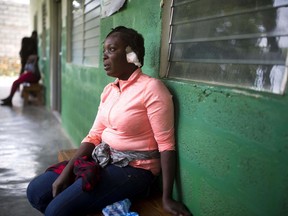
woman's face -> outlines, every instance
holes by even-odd
[[[136,69],[135,65],[132,64],[127,62],[126,55],[126,49],[127,45],[122,39],[119,32],[115,32],[106,38],[103,49],[103,59],[104,69],[107,73],[108,76],[114,77],[118,78],[122,80],[127,80],[130,76]]]

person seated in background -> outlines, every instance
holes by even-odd
[[[30,37],[26,37],[22,38],[21,44],[21,48],[19,54],[20,55],[21,63],[20,76],[25,70],[25,66],[30,55],[37,55],[38,53],[37,43],[37,38],[38,36],[37,31],[34,30],[31,35]]]
[[[55,165],[53,169],[49,168],[31,181],[27,189],[27,197],[32,206],[47,216],[78,216],[96,212],[113,203],[127,198],[131,200],[147,195],[154,180],[162,172],[163,191],[162,200],[164,210],[174,215],[190,216],[191,214],[182,203],[172,199],[172,192],[176,166],[175,161],[174,112],[172,96],[165,85],[159,80],[142,73],[141,67],[143,66],[145,52],[143,36],[133,29],[120,26],[112,30],[105,39],[103,50],[103,65],[107,75],[117,79],[105,87],[101,95],[101,100],[96,118],[90,131],[83,140],[79,148],[71,160],[64,166]]]
[[[24,71],[13,83],[11,88],[9,96],[7,98],[0,100],[2,101],[1,105],[6,106],[12,106],[12,100],[15,93],[19,87],[21,83],[38,83],[41,78],[41,76],[38,65],[38,56],[36,55],[30,55],[28,58],[26,65],[25,63]]]

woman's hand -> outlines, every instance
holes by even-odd
[[[95,148],[95,145],[91,143],[81,143],[80,147],[79,148],[73,157],[68,163],[60,175],[55,181],[52,185],[52,191],[53,197],[57,196],[60,193],[73,183],[74,177],[75,177],[73,173],[74,165],[75,160],[79,157],[85,156],[89,156],[90,157],[94,148]]]
[[[52,193],[53,197],[55,197],[68,187],[72,182],[72,178],[66,175],[64,174],[66,173],[62,173],[55,181],[52,185]]]
[[[175,151],[163,151],[165,152],[161,152],[161,164],[162,168],[163,188],[163,195],[162,199],[163,205],[164,210],[174,215],[183,216],[190,216],[192,215],[188,210],[183,204],[172,199],[172,194],[173,186],[175,175],[176,164],[175,160],[176,154],[175,156]]]
[[[183,204],[172,199],[163,199],[163,206],[164,210],[168,212],[173,215],[178,216],[192,216],[192,215],[189,211]]]

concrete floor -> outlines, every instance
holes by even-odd
[[[43,106],[39,106],[31,105],[23,106],[23,102],[20,96],[20,92],[17,92],[13,99],[13,107],[0,106],[0,216],[38,216],[43,215],[31,207],[26,198],[26,189],[28,184],[32,178],[41,173],[50,165],[57,162],[57,152],[61,149],[73,148],[73,145],[62,129],[59,122],[52,113]],[[2,99],[6,97],[10,91],[10,87],[15,77],[10,78],[0,77],[0,98]]]

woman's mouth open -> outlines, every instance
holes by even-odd
[[[110,65],[106,64],[104,64],[104,70],[107,71],[110,69]]]

